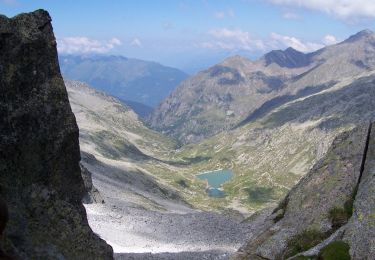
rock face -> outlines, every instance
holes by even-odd
[[[10,221],[5,234],[5,250],[23,259],[112,259],[112,249],[102,240],[94,234],[88,225],[84,208],[80,202],[85,192],[79,164],[80,156],[78,137],[78,130],[74,116],[71,110],[63,80],[60,74],[57,56],[56,43],[53,33],[50,15],[45,11],[39,10],[32,13],[19,15],[11,19],[0,15],[0,148],[0,180],[1,194],[8,203],[10,214]]]
[[[285,50],[286,51],[279,50],[275,50],[268,53],[264,56],[267,65],[274,63],[278,64],[281,67],[295,68],[308,66],[311,61],[310,56],[312,55],[305,54],[294,49],[290,47]]]
[[[93,185],[92,178],[92,174],[81,162],[80,166],[81,168],[81,172],[84,183],[85,189],[86,189],[86,193],[83,199],[83,203],[87,204],[96,203],[105,203],[105,202],[98,189]]]
[[[176,90],[156,108],[149,120],[152,127],[178,139],[183,143],[189,143],[196,142],[223,131],[252,122],[271,109],[282,105],[289,101],[294,100],[329,89],[336,83],[346,78],[354,77],[375,69],[375,34],[370,31],[363,31],[345,41],[308,54],[301,53],[291,48],[281,51],[272,51],[254,62],[239,56],[231,57],[216,65],[182,82]]]
[[[351,247],[350,253],[351,253],[353,259],[368,259],[375,256],[375,126],[373,123],[370,135],[364,168],[360,180],[353,207],[355,210],[345,229],[345,234],[343,237],[344,241],[348,241]]]
[[[375,203],[374,181],[375,143],[374,124],[359,127],[350,132],[346,132],[338,136],[334,141],[326,156],[316,164],[310,172],[290,191],[286,197],[273,212],[263,219],[263,225],[252,233],[248,244],[241,249],[237,256],[238,259],[286,259],[299,254],[315,259],[323,247],[334,241],[343,241],[349,245],[352,259],[373,259],[375,252],[375,227],[374,223]],[[304,241],[303,245],[300,241]]]

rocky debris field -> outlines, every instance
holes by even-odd
[[[222,215],[212,212],[203,212],[192,208],[187,204],[177,199],[172,200],[161,193],[153,193],[151,188],[153,184],[145,181],[144,176],[131,172],[133,178],[130,185],[126,167],[115,166],[98,162],[86,161],[84,166],[92,172],[93,185],[98,189],[105,203],[94,203],[85,205],[89,223],[94,232],[109,243],[113,248],[117,259],[226,259],[237,251],[247,240],[252,226],[236,216]],[[142,178],[142,182],[136,178]],[[113,176],[114,172],[119,175]]]
[[[114,258],[117,260],[167,260],[171,259],[176,260],[187,260],[185,259],[194,260],[219,260],[228,259],[230,255],[229,253],[224,253],[216,251],[206,251],[202,252],[191,252],[169,253],[159,253],[155,254],[149,253],[119,254],[115,254]]]
[[[86,206],[89,222],[94,231],[96,232],[112,246],[115,252],[120,253],[160,253],[167,252],[171,253],[190,252],[197,252],[214,251],[213,254],[218,255],[235,252],[246,240],[249,232],[249,226],[243,223],[237,222],[227,217],[214,213],[201,212],[195,211],[183,214],[179,213],[150,211],[145,209],[128,207],[124,208],[117,207],[113,205],[90,204]],[[208,256],[212,253],[206,253]]]

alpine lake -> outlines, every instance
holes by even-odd
[[[222,188],[223,184],[228,181],[232,178],[234,174],[231,170],[213,170],[215,171],[210,171],[202,173],[196,175],[196,177],[202,180],[206,180],[207,181],[207,185],[206,189],[208,196],[212,197],[221,198],[225,197],[225,193]]]

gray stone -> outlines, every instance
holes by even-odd
[[[105,203],[105,202],[98,189],[93,185],[92,180],[92,174],[81,162],[80,164],[82,177],[83,179],[86,192],[83,199],[83,203],[87,204],[96,203]]]
[[[374,207],[375,196],[374,189],[375,142],[374,133],[369,137],[369,125],[367,124],[340,135],[335,139],[331,147],[324,158],[318,162],[308,174],[290,191],[286,197],[267,219],[274,218],[274,223],[265,227],[257,236],[251,237],[247,245],[242,248],[237,255],[237,259],[258,259],[285,259],[288,253],[288,244],[295,235],[303,234],[306,230],[315,230],[325,237],[319,245],[303,255],[310,255],[314,253],[319,253],[320,249],[331,241],[343,239],[348,242],[353,259],[370,259],[374,254]],[[355,211],[348,224],[343,223],[342,227],[336,232],[337,227],[332,225],[330,211],[335,208],[344,208],[344,205],[352,200],[355,195],[354,205]],[[365,169],[362,177],[363,163],[366,159]],[[367,144],[371,139],[369,148],[367,153]]]
[[[375,124],[373,124],[364,169],[355,199],[353,215],[346,226],[344,240],[350,244],[350,253],[353,259],[365,259],[372,260],[375,256]]]
[[[32,13],[21,14],[13,18],[0,16],[0,182],[1,194],[8,203],[10,214],[10,220],[5,233],[5,250],[21,259],[110,259],[114,256],[111,247],[93,233],[88,224],[84,207],[81,202],[85,192],[79,164],[80,156],[77,125],[70,107],[64,83],[60,73],[57,56],[56,43],[49,14],[42,9]]]

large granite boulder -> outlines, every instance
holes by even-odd
[[[113,254],[111,247],[93,233],[88,224],[84,207],[81,202],[85,192],[79,164],[80,156],[77,125],[69,104],[67,93],[59,69],[55,39],[49,14],[41,9],[32,13],[21,14],[13,18],[0,17],[0,194],[8,203],[10,218],[5,234],[5,250],[23,259],[111,259]]]

